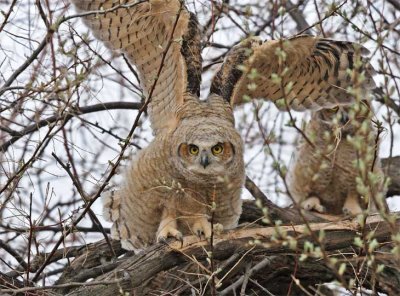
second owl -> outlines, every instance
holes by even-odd
[[[304,132],[309,140],[302,139],[298,145],[293,164],[289,170],[286,179],[290,195],[302,208],[330,214],[358,214],[368,206],[368,199],[370,198],[371,208],[375,208],[376,199],[382,200],[383,173],[381,167],[380,160],[378,156],[376,138],[377,132],[372,125],[371,118],[372,112],[368,103],[362,102],[357,110],[346,107],[340,107],[313,112]],[[372,172],[379,178],[365,194],[361,194],[365,189],[362,183],[371,183],[367,180]]]

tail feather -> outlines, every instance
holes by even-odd
[[[130,229],[121,213],[122,197],[120,191],[113,191],[115,190],[109,192],[104,196],[103,201],[103,217],[108,221],[113,223],[112,227],[111,225],[110,235],[113,240],[120,240],[123,249],[135,251],[137,253],[144,249],[144,247],[148,244],[139,237],[133,233],[132,234]]]
[[[120,196],[115,190],[109,192],[104,196],[103,201],[103,218],[110,222],[114,222],[118,220],[120,216],[121,197]]]

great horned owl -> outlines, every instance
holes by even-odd
[[[154,83],[154,78],[161,67],[157,83],[154,88],[148,110],[155,137],[148,147],[139,152],[126,173],[123,188],[104,199],[104,217],[113,222],[111,233],[112,238],[121,240],[123,248],[130,250],[139,250],[158,240],[173,237],[181,240],[183,234],[193,234],[211,237],[210,216],[214,222],[227,230],[236,226],[241,212],[241,201],[240,196],[245,178],[243,156],[243,145],[240,135],[235,129],[232,109],[228,101],[215,94],[211,94],[205,102],[199,100],[201,72],[200,36],[196,18],[182,7],[179,1],[143,1],[129,8],[125,6],[108,13],[89,16],[85,20],[86,24],[93,29],[94,34],[109,47],[121,49],[136,66],[146,95],[150,93]],[[99,12],[118,6],[114,1],[75,1],[78,10],[87,11],[94,10]],[[170,47],[161,66],[164,51],[169,45]]]
[[[348,107],[339,107],[313,112],[305,130],[306,139],[302,138],[296,150],[294,162],[290,168],[286,177],[289,192],[294,200],[300,204],[302,208],[330,214],[358,214],[368,205],[362,201],[358,188],[357,178],[368,178],[368,173],[373,167],[373,172],[378,176],[379,180],[374,186],[373,195],[382,191],[383,173],[381,169],[380,159],[377,155],[376,129],[372,126],[370,105],[364,101],[357,110],[357,112]],[[376,196],[370,200],[372,208],[374,208],[374,200]]]
[[[209,219],[214,211],[214,222],[220,224],[226,229],[234,228],[237,224],[241,211],[241,202],[240,195],[244,180],[243,146],[241,138],[235,128],[231,109],[229,104],[212,95],[206,102],[200,103],[187,97],[185,107],[180,110],[180,123],[173,131],[158,134],[148,147],[139,153],[125,176],[125,183],[122,189],[104,203],[104,213],[114,224],[111,231],[113,238],[122,240],[123,247],[127,249],[140,249],[156,239],[163,239],[171,236],[181,240],[183,234],[193,234],[211,237],[211,226]],[[193,107],[188,100],[192,100]]]
[[[231,50],[212,81],[209,98],[203,103],[199,99],[202,68],[201,61],[201,38],[196,17],[178,0],[119,1],[107,0],[72,0],[79,12],[84,12],[83,19],[94,35],[111,49],[121,51],[138,70],[144,93],[149,101],[148,111],[155,138],[151,144],[141,151],[126,174],[124,186],[121,190],[105,200],[104,205],[105,216],[114,223],[111,230],[112,237],[121,240],[125,249],[140,249],[160,238],[171,236],[181,239],[182,234],[193,232],[210,236],[211,228],[208,218],[213,215],[215,222],[226,228],[235,227],[241,212],[240,192],[244,182],[243,145],[238,133],[234,128],[232,105],[244,103],[247,97],[260,97],[276,102],[283,98],[287,107],[297,110],[316,109],[350,102],[352,98],[345,89],[351,82],[345,70],[353,65],[354,54],[366,50],[349,42],[343,42],[307,36],[300,36],[285,40],[265,42],[252,38],[241,43]],[[281,83],[277,84],[274,75],[282,75]],[[364,81],[366,90],[370,84],[370,76]],[[290,92],[285,87],[291,82]],[[281,58],[275,58],[278,51]]]

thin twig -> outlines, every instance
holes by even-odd
[[[239,279],[229,286],[219,293],[219,295],[223,296],[224,295],[230,295],[243,283],[245,279],[245,275],[244,275],[239,278]],[[273,256],[271,257],[267,257],[263,259],[263,260],[259,262],[248,271],[248,277],[250,277],[253,273],[261,270],[270,264],[271,260],[272,260]]]
[[[52,155],[56,160],[68,174],[77,190],[85,204],[87,206],[90,200],[86,195],[82,188],[80,183],[71,172],[69,166],[65,165],[53,151]],[[115,257],[116,255],[113,249],[110,241],[106,233],[97,217],[93,211],[89,208],[88,212],[89,216],[92,221],[94,226],[96,226],[98,230],[102,233],[110,249],[111,252]]]
[[[22,130],[18,131],[12,131],[12,138],[0,146],[0,151],[5,152],[10,146],[16,142],[21,138],[26,135],[38,130],[41,128],[62,120],[66,123],[72,118],[80,115],[87,114],[100,111],[104,111],[118,109],[125,109],[136,110],[140,109],[143,105],[142,103],[122,102],[108,102],[106,103],[96,104],[88,106],[82,107],[74,107],[67,111],[60,114],[55,115],[48,117],[28,126]]]

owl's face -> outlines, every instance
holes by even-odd
[[[326,128],[340,131],[343,134],[352,134],[354,127],[349,118],[348,109],[344,108],[338,106],[331,109],[323,109],[317,112],[315,112],[314,117]]]
[[[317,118],[324,124],[334,126],[332,125],[341,126],[345,126],[348,122],[349,120],[348,113],[344,110],[338,106],[337,107],[329,109],[323,109],[317,112],[316,113]]]
[[[235,178],[244,174],[243,147],[243,143],[241,137],[234,126],[234,121],[232,111],[229,105],[220,98],[209,98],[206,102],[199,104],[192,108],[195,112],[184,118],[179,126],[171,133],[171,152],[173,165],[176,169],[177,178],[196,183],[211,182],[218,182],[222,179],[228,180]]]
[[[181,143],[178,149],[178,155],[181,164],[184,168],[186,170],[197,175],[217,175],[215,176],[226,174],[231,164],[233,164],[236,154],[234,146],[231,142],[225,141],[207,141],[198,139],[193,141]]]
[[[349,134],[353,134],[361,122],[368,120],[369,106],[365,103],[359,111],[355,112],[348,107],[340,106],[330,109],[324,109],[317,112],[313,115],[315,119],[315,117],[325,126],[330,129],[339,129],[343,135]],[[355,118],[350,120],[350,112],[353,112],[352,118]]]

